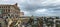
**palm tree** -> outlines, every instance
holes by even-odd
[[[48,27],[50,26],[50,20],[49,22],[47,18],[46,21],[47,22],[45,22]]]
[[[50,23],[51,27],[53,27],[54,21],[53,20],[55,20],[51,17],[50,17],[52,20],[51,22],[50,20]]]
[[[34,22],[34,19],[30,18],[27,23],[27,25],[31,25],[32,26]]]
[[[60,21],[56,21],[56,27],[60,27]]]
[[[38,27],[42,27],[43,25],[43,20],[40,18],[41,19],[37,18],[38,23]]]
[[[49,27],[50,26],[53,27],[54,22],[53,22],[53,18],[51,17],[47,19],[47,23],[46,24]],[[49,19],[51,19],[51,21]],[[49,21],[48,20],[49,20]]]
[[[59,19],[59,17],[56,17],[56,19]]]

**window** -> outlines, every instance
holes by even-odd
[[[5,6],[4,7],[5,9]]]
[[[8,11],[9,12],[10,12],[9,8]]]

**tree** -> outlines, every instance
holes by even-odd
[[[32,26],[34,22],[34,19],[30,18],[27,23],[27,25],[31,25]]]
[[[38,25],[38,27],[42,27],[43,25],[43,19],[39,18],[41,19],[37,18],[38,23],[37,21]]]
[[[56,19],[59,19],[59,17],[56,17]]]
[[[49,26],[53,27],[54,21],[53,23],[53,18],[51,17],[50,16],[47,20],[46,25],[49,27]],[[50,19],[52,20],[49,20]]]

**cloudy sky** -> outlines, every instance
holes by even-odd
[[[23,11],[25,15],[26,16],[32,16],[30,15],[39,16],[60,16],[60,0],[0,0],[0,4],[13,4],[18,3],[18,5],[22,12]]]

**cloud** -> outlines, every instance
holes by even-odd
[[[35,11],[38,13],[43,13],[47,11],[46,9],[39,9]]]
[[[0,0],[1,1],[6,1],[6,2],[11,0]]]
[[[59,16],[60,14],[60,3],[59,5],[60,0],[33,0],[29,1],[30,0],[23,2],[21,5],[22,10],[28,11],[30,14],[29,15],[42,16]]]

